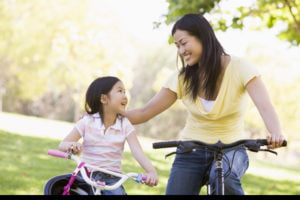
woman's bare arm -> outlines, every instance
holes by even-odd
[[[266,127],[270,134],[267,138],[269,144],[270,144],[269,148],[276,148],[281,146],[284,139],[281,128],[279,120],[276,112],[272,104],[267,91],[263,82],[260,77],[255,77],[257,78],[253,78],[247,85],[246,88],[250,96],[258,110],[263,120]]]
[[[145,122],[164,111],[170,107],[176,100],[177,98],[177,94],[169,89],[167,88],[162,88],[144,107],[135,109],[128,111],[126,111],[125,116],[130,120],[132,124],[137,124]]]

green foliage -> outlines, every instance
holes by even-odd
[[[221,0],[197,0],[199,1],[191,0],[167,0],[167,1],[169,4],[168,10],[169,9],[167,16],[166,23],[169,24],[174,21],[179,17],[177,16],[181,16],[185,14],[192,13],[198,13],[203,14],[207,12],[210,12],[217,4]]]
[[[274,27],[278,24],[285,24],[284,28],[280,30],[278,37],[283,40],[290,42],[293,45],[300,45],[300,0],[287,1],[285,0],[262,0],[252,1],[252,4],[244,5],[242,1],[236,3],[242,5],[238,5],[234,8],[231,7],[226,9],[226,4],[230,4],[230,1],[224,0],[210,0],[204,1],[200,0],[194,1],[166,0],[169,4],[168,11],[166,15],[166,24],[169,24],[175,21],[181,16],[188,13],[210,14],[213,16],[212,23],[215,29],[225,31],[230,27],[234,28],[241,29],[245,26],[244,22],[250,18],[257,18],[261,21],[256,21],[254,27],[260,29],[265,27],[270,28]]]
[[[68,111],[64,118],[72,121],[77,119],[82,107],[79,102],[84,95],[87,85],[96,77],[109,74],[118,76],[122,78],[127,77],[133,58],[133,53],[127,49],[131,48],[130,39],[124,31],[113,25],[118,22],[111,11],[103,7],[94,9],[93,5],[94,1],[88,0],[71,1],[65,0],[50,1],[18,1],[2,0],[0,4],[0,14],[2,21],[0,25],[0,73],[0,87],[4,88],[0,95],[0,103],[3,98],[3,110],[41,116],[49,117],[48,109],[42,109],[42,103],[48,101],[52,96],[52,108],[48,103],[49,110],[60,112],[53,102],[63,99],[68,99],[68,103],[63,103]],[[120,35],[128,40],[125,45]],[[69,111],[74,108],[74,113]]]

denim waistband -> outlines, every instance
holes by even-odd
[[[93,177],[108,178],[119,178],[113,175],[102,172],[93,172],[92,175]]]

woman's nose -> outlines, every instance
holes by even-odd
[[[185,48],[182,46],[181,45],[178,49],[178,51],[179,55],[183,55],[185,51]]]

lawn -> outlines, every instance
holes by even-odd
[[[9,132],[0,130],[0,166],[2,170],[0,174],[0,195],[18,195],[35,194],[39,195],[43,194],[43,186],[48,179],[54,176],[71,172],[75,167],[73,161],[52,157],[47,155],[47,149],[56,149],[59,143],[59,139],[53,139],[19,135]],[[274,165],[270,166],[266,163],[255,161],[251,163],[261,169],[266,169],[271,168],[291,175],[295,180],[276,179],[276,173],[274,177],[269,175],[264,176],[251,173],[244,176],[242,182],[246,193],[252,195],[291,195],[300,194],[300,180],[295,177],[300,177],[300,171],[296,169]],[[157,195],[164,194],[170,167],[173,158],[164,159],[165,151],[152,150],[145,151],[159,172],[160,181],[158,187],[147,187],[146,185],[138,184],[133,181],[127,181],[124,185],[129,195],[141,194],[146,195]],[[128,151],[124,151],[123,172],[142,172],[140,167]],[[206,191],[203,188],[202,195]]]

